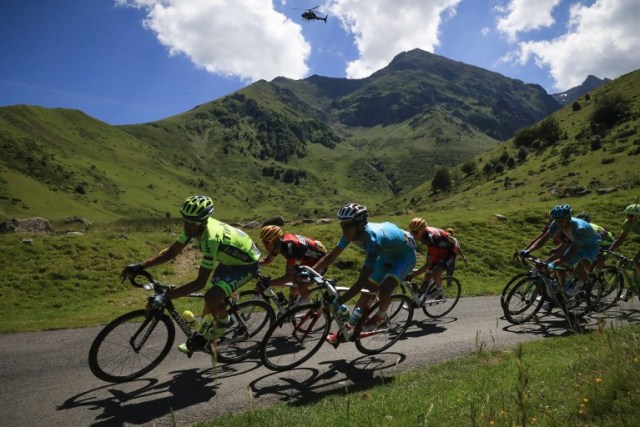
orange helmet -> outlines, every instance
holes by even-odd
[[[267,225],[262,228],[260,236],[261,240],[265,242],[271,242],[278,238],[283,237],[284,233],[280,227],[275,225]]]
[[[419,232],[426,228],[427,227],[427,223],[425,219],[416,217],[411,220],[409,226],[411,231],[415,233]]]

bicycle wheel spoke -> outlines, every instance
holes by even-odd
[[[235,313],[231,313],[235,320],[235,324],[226,331],[218,340],[216,344],[217,359],[222,362],[229,363],[235,363],[247,359],[256,353],[265,334],[275,317],[272,307],[266,302],[258,300],[248,300],[236,305]]]
[[[272,324],[261,346],[261,358],[266,367],[273,370],[281,371],[293,368],[303,363],[307,360],[320,348],[329,332],[331,320],[330,316],[319,308],[317,304],[305,304],[290,309]]]
[[[439,318],[449,313],[458,303],[461,293],[461,283],[454,277],[450,276],[442,277],[442,282],[441,295],[437,298],[425,300],[422,306],[425,315],[434,318]],[[429,292],[433,292],[436,288],[434,283],[429,287]]]
[[[373,331],[369,332],[362,332],[358,327],[356,333],[358,337],[355,343],[359,351],[366,354],[375,354],[387,349],[397,342],[402,336],[409,326],[413,317],[413,307],[409,298],[402,294],[396,294],[391,296],[391,302],[386,312],[387,316],[386,320]],[[378,311],[379,301],[369,309],[366,315],[362,317],[361,324],[368,318]]]
[[[505,304],[503,308],[506,320],[514,324],[521,324],[531,319],[539,310],[543,303],[543,299],[537,278],[532,277],[528,277],[523,279],[514,285],[506,298]]]
[[[89,366],[96,377],[109,382],[120,382],[129,381],[139,377],[150,371],[162,361],[169,351],[175,336],[175,329],[171,319],[165,315],[160,315],[151,322],[145,322],[147,314],[144,310],[138,310],[121,316],[110,323],[98,334],[89,352]],[[136,337],[136,342],[132,343],[133,337]]]

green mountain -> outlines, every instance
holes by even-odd
[[[592,216],[593,222],[616,224],[621,222],[620,211],[627,204],[640,202],[640,69],[603,85],[577,99],[538,123],[519,129],[511,140],[455,167],[446,170],[451,185],[447,191],[429,181],[394,200],[397,205],[412,209],[437,211],[454,207],[473,210],[494,209],[497,214],[502,210],[512,210],[520,206],[522,210],[543,213],[561,200],[571,202],[580,209],[594,209],[600,218]],[[543,222],[543,215],[533,213],[524,215],[535,222]]]
[[[239,91],[164,120],[138,125],[110,126],[78,111],[24,106],[0,107],[0,218],[42,215],[53,219],[79,214],[97,222],[125,217],[175,217],[176,205],[189,193],[209,193],[216,202],[218,216],[225,219],[259,219],[276,214],[294,217],[332,215],[336,207],[351,199],[378,206],[388,212],[396,208],[385,201],[406,194],[432,178],[437,169],[459,164],[497,145],[523,126],[529,126],[558,109],[560,105],[541,88],[419,50],[399,54],[388,66],[365,79],[351,80],[312,76],[301,81],[279,78],[271,82],[259,81]]]

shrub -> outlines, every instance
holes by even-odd
[[[432,181],[432,189],[434,192],[439,191],[447,192],[451,189],[452,185],[450,176],[448,168],[442,168],[437,171]]]
[[[579,102],[578,103],[577,101],[572,104],[572,110],[575,111],[579,111],[581,110],[581,106]]]
[[[615,159],[613,158],[604,158],[601,160],[601,164],[608,164],[613,163]]]
[[[629,115],[630,101],[618,94],[605,97],[600,99],[591,115],[590,120],[592,131],[599,132],[610,128],[622,121]]]

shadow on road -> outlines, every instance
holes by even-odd
[[[146,424],[184,408],[208,401],[215,396],[220,379],[237,375],[256,369],[258,362],[246,362],[232,365],[222,365],[205,370],[195,368],[171,372],[174,378],[162,382],[156,379],[140,379],[120,384],[110,384],[78,394],[68,399],[61,405],[57,406],[57,411],[64,411],[87,405],[92,410],[97,412],[93,426],[107,425]],[[240,365],[249,365],[243,369]]]
[[[315,368],[299,368],[288,371],[268,374],[249,383],[255,398],[268,395],[278,396],[281,401],[287,402],[292,405],[305,405],[320,400],[328,395],[352,392],[365,390],[377,384],[389,383],[393,381],[393,376],[385,376],[385,370],[390,370],[389,374],[407,357],[403,354],[387,352],[375,355],[366,355],[350,361],[338,360],[322,362],[321,365],[327,365],[328,370],[321,372]]]

